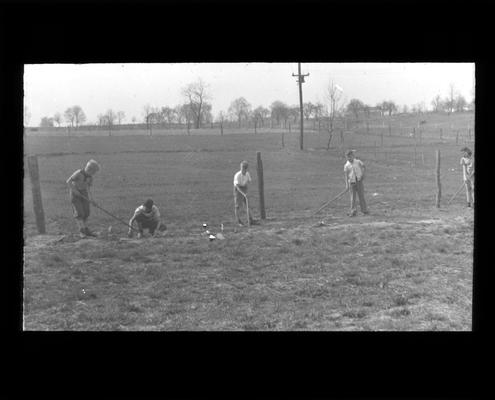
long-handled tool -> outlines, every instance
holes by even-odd
[[[344,195],[349,189],[347,187],[346,189],[339,193],[338,195],[324,203],[322,206],[311,214],[312,216],[316,214],[321,211],[333,202],[335,201]]]
[[[93,205],[97,208],[104,212],[118,221],[122,223],[128,227],[128,228],[133,230],[134,231],[139,232],[139,230],[135,228],[130,225],[125,221],[117,217],[111,213],[100,206],[94,201],[89,199],[86,197],[82,195],[79,195],[82,197],[87,200]]]
[[[247,195],[242,192],[237,186],[235,186],[236,190],[244,196],[246,202],[246,206],[247,220],[248,227],[250,227],[250,221],[251,223],[249,212],[249,205]]]
[[[457,196],[462,190],[464,188],[465,184],[464,181],[462,184],[456,192],[447,203],[446,205],[448,206]]]

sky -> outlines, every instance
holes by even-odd
[[[208,63],[150,64],[28,64],[24,66],[24,103],[30,112],[29,126],[38,126],[42,117],[52,117],[57,112],[63,113],[69,106],[80,105],[86,114],[88,123],[96,122],[98,114],[103,114],[109,109],[126,112],[125,122],[130,122],[134,116],[138,122],[143,120],[143,107],[147,104],[157,107],[167,106],[173,107],[184,102],[181,92],[182,88],[200,78],[206,83],[214,118],[221,111],[226,112],[232,100],[242,96],[255,108],[261,105],[268,108],[273,101],[280,100],[289,105],[299,105],[299,93],[296,78],[291,75],[298,72],[297,63]],[[303,85],[303,102],[326,102],[326,89],[331,80],[342,88],[344,102],[356,97],[372,107],[383,100],[391,100],[400,106],[406,105],[410,106],[423,102],[428,108],[435,95],[448,96],[450,84],[470,102],[474,97],[474,63],[301,63],[301,72],[310,74]]]

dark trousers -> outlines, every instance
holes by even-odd
[[[150,234],[154,234],[155,231],[158,225],[158,221],[148,218],[141,214],[136,217],[135,220],[137,223],[139,232],[142,234],[144,229],[149,229]]]

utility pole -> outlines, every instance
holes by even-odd
[[[301,63],[298,63],[298,75],[292,74],[292,76],[296,76],[298,77],[297,82],[299,85],[300,108],[300,150],[303,150],[303,124],[304,120],[303,111],[303,104],[302,87],[302,83],[306,82],[305,81],[304,78],[305,76],[309,76],[309,72],[308,74],[301,75]]]

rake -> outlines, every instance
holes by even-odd
[[[113,218],[118,221],[125,225],[130,229],[131,229],[136,232],[139,232],[139,230],[129,225],[128,222],[125,221],[114,215],[100,206],[94,201],[82,195],[79,195],[82,197],[87,200],[97,208],[99,209]]]
[[[315,215],[319,212],[321,211],[333,202],[335,201],[344,195],[349,189],[347,187],[346,189],[339,193],[338,195],[324,203],[321,207],[312,213],[311,216]]]

